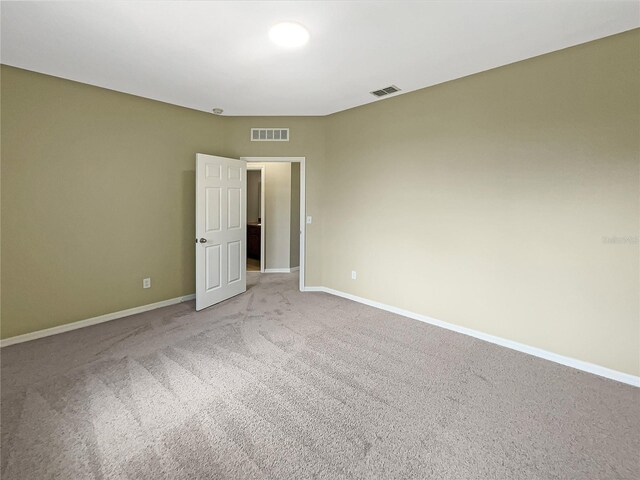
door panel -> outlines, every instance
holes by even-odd
[[[228,206],[228,229],[236,229],[241,228],[242,209],[243,205],[242,199],[242,192],[240,188],[228,188],[227,192],[228,198],[227,204]]]
[[[207,179],[211,178],[212,179],[220,179],[221,177],[221,165],[217,164],[207,164],[205,170]]]
[[[246,291],[246,163],[240,160],[201,154],[197,154],[196,159],[196,309],[200,310],[231,297]]]
[[[236,282],[240,280],[242,268],[241,253],[241,241],[231,242],[228,245],[228,283],[230,284]]]
[[[231,180],[240,180],[242,175],[242,168],[240,167],[233,166],[229,166],[227,170],[228,172],[228,179]],[[246,162],[245,164],[245,176],[246,174]]]
[[[205,225],[206,232],[220,231],[221,207],[221,187],[208,187],[206,190],[206,227]]]
[[[220,264],[221,260],[220,255],[220,245],[207,245],[205,248],[206,276],[206,285],[205,287],[207,292],[220,287],[221,281],[221,273]]]

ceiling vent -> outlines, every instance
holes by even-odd
[[[251,141],[274,141],[281,142],[283,141],[288,142],[290,137],[289,136],[289,128],[251,128]]]
[[[370,92],[373,95],[377,97],[381,97],[398,92],[400,90],[397,86],[393,85],[389,86],[381,89]]]

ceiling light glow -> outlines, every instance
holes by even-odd
[[[269,30],[269,37],[272,42],[279,46],[287,48],[296,48],[305,45],[308,41],[310,36],[308,30],[300,24],[292,22],[283,22],[275,25]]]

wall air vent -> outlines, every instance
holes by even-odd
[[[401,90],[397,86],[393,85],[389,86],[381,89],[370,92],[373,95],[377,97],[382,97],[391,94],[395,93]]]
[[[288,142],[290,137],[288,128],[251,128],[251,141],[272,141],[281,142],[283,141]]]

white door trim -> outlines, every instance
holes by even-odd
[[[299,287],[300,291],[305,291],[305,275],[306,257],[305,253],[306,233],[306,212],[305,163],[306,157],[240,157],[240,159],[249,162],[261,163],[272,162],[300,163],[300,264]]]
[[[264,165],[250,165],[248,162],[247,167],[247,171],[251,170],[255,171],[259,170],[261,173],[261,206],[260,210],[261,226],[260,230],[261,234],[260,255],[260,272],[265,273],[265,253],[266,255],[265,246],[265,220],[266,222],[265,213],[266,212],[265,205],[265,185],[266,177]]]

